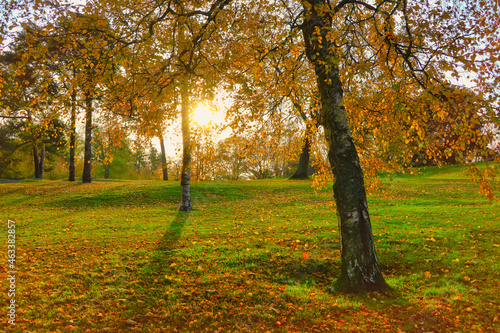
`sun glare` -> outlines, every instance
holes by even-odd
[[[204,126],[215,125],[219,124],[221,121],[220,117],[212,111],[212,109],[208,106],[202,103],[201,102],[194,110],[192,116],[192,120],[200,126]]]

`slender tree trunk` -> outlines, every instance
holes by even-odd
[[[40,162],[38,149],[35,144],[34,146],[33,144],[33,155],[34,161],[35,175],[35,179],[42,179],[43,177],[43,176],[40,170]]]
[[[109,179],[110,171],[110,164],[108,163],[109,164],[105,164],[104,167],[104,177],[105,179]]]
[[[188,80],[186,80],[181,86],[181,108],[182,126],[183,148],[183,156],[181,174],[181,194],[180,211],[192,211],[192,206],[190,192],[191,166],[191,148],[190,135],[189,112],[189,103]]]
[[[110,169],[110,162],[108,161],[106,161],[106,151],[103,149],[102,148],[99,155],[100,160],[103,161],[103,165],[104,169],[103,168],[104,173],[104,177],[105,179],[109,179]],[[104,143],[103,143],[105,139],[103,138],[102,138],[98,140],[96,139],[98,146],[104,147]],[[110,141],[109,138],[108,136],[108,141]]]
[[[331,165],[334,177],[334,183],[333,188],[341,238],[341,274],[331,291],[358,293],[373,291],[388,292],[392,290],[385,281],[379,269],[378,262],[374,246],[362,170],[349,126],[346,111],[343,105],[343,92],[339,69],[335,61],[338,57],[335,44],[328,40],[327,33],[332,25],[332,19],[328,12],[324,13],[316,11],[315,5],[325,5],[323,0],[306,0],[311,6],[309,10],[304,5],[305,15],[303,30],[307,57],[314,66],[322,105],[321,114],[321,122],[324,127],[326,139],[329,147],[328,157]],[[322,38],[318,38],[318,31]]]
[[[36,139],[32,142],[33,144],[33,155],[35,179],[42,179],[43,177],[43,165],[41,168],[40,163],[40,157],[37,145]],[[29,126],[33,126],[33,122],[32,117],[30,112],[28,110],[28,118],[27,123]],[[45,154],[44,150],[43,152],[43,156]]]
[[[84,165],[83,170],[82,181],[85,183],[91,183],[91,162],[92,152],[91,148],[92,132],[92,115],[93,111],[92,106],[92,98],[89,92],[86,92],[85,96],[86,114],[85,137]]]
[[[69,158],[69,181],[75,181],[75,162],[76,128],[76,91],[74,90],[71,97],[71,122],[70,127]]]
[[[44,178],[43,177],[44,169],[44,165],[46,153],[45,144],[42,144],[42,146],[39,163],[40,179]]]
[[[35,179],[43,179],[44,166],[45,156],[46,152],[44,143],[43,145],[42,143],[42,148],[39,153],[38,147],[35,144],[33,147],[33,152],[35,171]]]
[[[289,178],[292,179],[308,179],[308,170],[310,155],[310,145],[311,147],[309,136],[310,138],[310,126],[307,126],[301,154],[300,154],[298,166],[296,172]]]
[[[163,136],[162,134],[161,136],[159,136],[160,141],[161,155],[161,159],[163,175],[163,179],[164,181],[168,181],[168,172],[166,156],[164,141]]]

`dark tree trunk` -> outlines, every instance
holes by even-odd
[[[162,135],[159,137],[160,141],[161,155],[161,159],[163,175],[163,180],[166,181],[168,180],[168,170],[167,165],[166,154],[165,149],[163,136]]]
[[[44,169],[44,165],[46,153],[45,144],[42,144],[42,147],[40,155],[39,163],[40,179],[44,178],[43,177]]]
[[[86,92],[85,97],[86,114],[85,137],[84,165],[83,170],[82,181],[85,183],[91,183],[91,162],[92,152],[91,148],[92,132],[92,115],[93,111],[92,106],[92,98],[89,92]]]
[[[191,150],[190,135],[189,112],[189,98],[188,85],[187,80],[181,85],[181,108],[182,126],[183,148],[183,156],[181,174],[181,194],[180,211],[192,211],[192,206],[190,192],[191,166]]]
[[[104,177],[105,179],[109,179],[110,171],[110,164],[108,163],[109,164],[105,164],[104,167]]]
[[[76,91],[72,92],[71,107],[71,113],[70,136],[69,149],[70,147],[69,154],[69,181],[75,181],[75,162],[76,128]]]
[[[341,274],[331,291],[354,293],[360,293],[371,291],[388,292],[392,290],[385,281],[379,269],[378,262],[374,246],[362,170],[349,126],[346,111],[343,105],[343,92],[339,69],[335,61],[339,57],[336,52],[336,46],[327,38],[327,33],[332,25],[332,19],[328,12],[318,12],[314,5],[325,5],[324,1],[318,0],[307,0],[311,6],[309,11],[304,5],[305,13],[303,29],[307,57],[314,66],[322,105],[321,114],[321,123],[324,127],[326,139],[329,147],[328,157],[334,176],[334,183],[333,188],[341,238]],[[323,38],[318,38],[317,31]]]
[[[104,170],[104,177],[105,179],[109,179],[110,171],[110,162],[108,161],[106,161],[106,153],[104,149],[101,149],[100,156],[99,156],[101,161],[103,161]],[[98,140],[99,144],[100,145],[102,146],[103,145],[103,141]]]
[[[40,162],[38,149],[35,144],[33,147],[33,153],[35,173],[35,179],[42,179],[43,177],[42,170],[41,172],[39,160]]]
[[[45,150],[45,145],[42,145],[42,149],[39,153],[38,148],[35,144],[33,147],[33,153],[35,172],[35,179],[43,179],[44,166],[45,156],[46,151]]]
[[[307,125],[303,146],[302,151],[300,155],[299,160],[298,166],[296,172],[288,179],[308,179],[308,171],[310,155],[310,141],[309,137],[310,133],[310,129]]]

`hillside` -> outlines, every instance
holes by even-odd
[[[15,221],[16,259],[16,332],[267,332],[349,332],[461,332],[498,331],[500,273],[499,253],[500,203],[488,201],[478,193],[478,186],[470,181],[462,167],[424,168],[417,174],[386,177],[382,188],[368,197],[379,263],[388,282],[398,293],[391,296],[372,294],[361,297],[328,294],[328,288],[339,273],[339,238],[331,191],[314,192],[309,181],[274,180],[238,182],[202,182],[193,184],[193,213],[178,213],[179,187],[177,182],[143,181],[95,181],[91,185],[64,181],[37,181],[0,184],[0,215],[7,235],[7,219]],[[1,279],[6,280],[7,263],[4,258]],[[2,315],[1,321],[6,323],[8,317]]]

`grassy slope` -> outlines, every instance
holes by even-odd
[[[399,296],[391,299],[377,294],[360,297],[327,294],[328,287],[339,272],[339,246],[337,224],[330,191],[314,193],[307,181],[277,181],[198,183],[193,186],[194,212],[178,213],[179,185],[173,182],[137,181],[96,182],[87,184],[52,181],[0,184],[0,218],[4,227],[8,218],[17,221],[17,329],[13,332],[53,332],[73,326],[88,332],[110,331],[169,332],[229,331],[242,332],[311,332],[315,331],[458,332],[500,331],[497,315],[500,309],[500,278],[499,247],[500,211],[498,202],[491,203],[477,194],[477,185],[470,183],[462,168],[450,167],[443,169],[425,169],[421,175],[393,177],[385,180],[385,190],[369,196],[374,235],[381,265],[388,282],[398,290]],[[6,259],[0,263],[1,275],[6,271]],[[0,323],[6,323],[7,317],[1,314]]]

